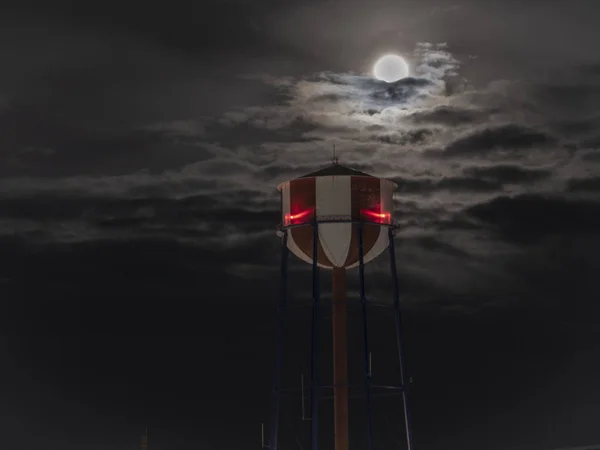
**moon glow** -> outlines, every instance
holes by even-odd
[[[378,79],[390,83],[397,81],[408,76],[409,72],[408,63],[400,56],[392,54],[388,54],[380,58],[375,64],[373,68],[373,75]]]

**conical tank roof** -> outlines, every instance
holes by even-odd
[[[327,176],[356,176],[369,177],[376,178],[369,174],[346,167],[336,162],[323,168],[300,177],[298,178],[305,178]]]

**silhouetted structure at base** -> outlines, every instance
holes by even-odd
[[[141,437],[140,442],[140,450],[148,450],[148,430],[147,427],[144,433]]]

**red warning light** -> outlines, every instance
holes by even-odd
[[[362,210],[361,212],[363,216],[365,216],[368,220],[372,222],[390,224],[391,222],[391,213],[387,212],[383,212],[368,210]]]
[[[293,214],[285,214],[284,219],[284,226],[295,225],[309,222],[309,218],[310,219],[315,208],[310,208],[312,209],[307,209],[303,211],[297,212]]]

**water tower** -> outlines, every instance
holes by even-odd
[[[278,450],[278,439],[282,365],[284,356],[284,336],[287,299],[288,257],[290,252],[312,266],[312,305],[310,391],[311,450],[318,450],[320,392],[326,387],[319,379],[317,356],[320,350],[320,339],[317,325],[320,319],[320,294],[319,274],[322,269],[332,271],[332,292],[333,384],[327,383],[333,392],[335,450],[349,450],[349,404],[346,269],[358,268],[364,344],[361,350],[364,361],[364,380],[366,395],[367,438],[368,450],[373,450],[372,390],[370,355],[367,320],[369,302],[365,293],[364,265],[373,260],[388,249],[393,286],[393,303],[396,333],[396,345],[400,366],[399,385],[386,387],[399,391],[402,395],[407,446],[408,450],[413,448],[406,392],[407,383],[404,371],[402,328],[394,248],[393,195],[396,185],[393,181],[372,176],[343,166],[334,158],[333,165],[279,185],[278,189],[281,195],[282,220],[278,232],[282,240],[280,299],[278,308],[276,353],[268,443],[263,445],[271,450]]]

